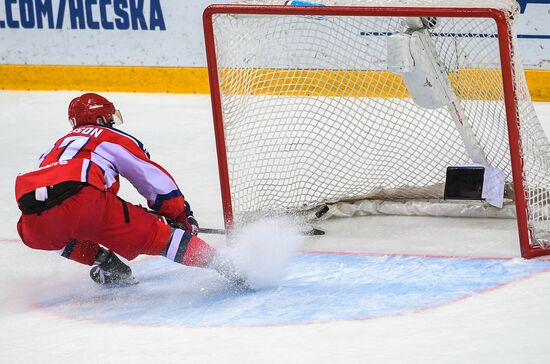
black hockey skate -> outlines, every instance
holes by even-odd
[[[230,260],[218,254],[214,254],[209,260],[206,266],[208,268],[213,269],[230,282],[232,290],[239,292],[252,292],[255,290],[250,287],[245,276],[240,272],[238,270]]]
[[[124,286],[136,284],[139,282],[133,277],[130,267],[121,261],[113,252],[103,248],[102,247],[96,259],[95,264],[90,271],[90,276],[93,281],[104,286]]]

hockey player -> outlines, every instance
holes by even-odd
[[[197,236],[199,228],[189,205],[171,175],[157,163],[153,162],[143,144],[135,138],[113,127],[116,122],[122,123],[121,115],[111,102],[98,94],[86,93],[72,100],[68,108],[68,116],[73,130],[55,142],[53,146],[41,155],[35,170],[17,176],[15,188],[17,202],[22,214],[17,226],[18,232],[23,242],[31,248],[58,252],[63,257],[91,266],[90,277],[99,284],[106,285],[130,284],[135,282],[130,267],[120,260],[116,253],[130,261],[141,254],[160,255],[181,264],[214,269],[236,284],[244,285],[244,279],[210,246]],[[147,201],[152,213],[142,207],[129,203],[117,196],[119,188],[119,175],[125,177]]]

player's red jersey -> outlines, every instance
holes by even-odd
[[[117,193],[119,188],[119,174],[128,179],[138,191],[148,202],[149,207],[163,215],[174,220],[185,211],[185,202],[182,194],[174,180],[166,170],[151,160],[143,144],[133,137],[114,128],[93,124],[78,127],[57,141],[49,150],[42,154],[35,170],[18,176],[16,180],[15,192],[17,201],[24,195],[46,186],[52,186],[62,182],[71,181],[87,183],[101,190]]]

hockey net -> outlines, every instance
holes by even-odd
[[[330,212],[324,216],[381,213],[500,217],[517,217],[523,256],[529,257],[549,253],[550,243],[549,143],[534,111],[517,50],[514,20],[520,12],[516,2],[503,0],[477,1],[405,1],[333,0],[323,2],[325,6],[285,6],[284,1],[258,2],[254,5],[213,5],[205,11],[204,22],[225,218],[228,226],[261,215],[273,213],[307,213],[328,205]],[[495,208],[482,201],[454,202],[442,200],[446,167],[471,163],[472,159],[448,107],[424,108],[414,102],[401,74],[388,71],[388,36],[411,30],[405,19],[413,17],[436,18],[435,26],[429,26],[429,33],[439,60],[446,71],[453,90],[487,164],[504,172],[506,180],[504,208]]]

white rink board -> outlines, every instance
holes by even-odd
[[[0,3],[0,63],[9,64],[66,65],[137,66],[177,67],[206,67],[202,23],[202,12],[207,5],[214,3],[233,3],[233,0],[196,0],[190,1],[144,0],[141,7],[139,0],[84,1],[53,0],[49,3],[42,0],[13,0]],[[539,0],[529,2],[519,20],[520,48],[526,68],[539,69],[550,69],[550,5]],[[522,1],[523,8],[527,1]]]
[[[0,63],[11,64],[120,66],[205,67],[205,62],[202,23],[202,12],[208,4],[225,1],[199,0],[187,1],[153,0],[74,1],[52,0],[51,7],[45,7],[48,15],[44,16],[40,27],[36,10],[32,10],[34,16],[25,23],[20,5],[23,1],[0,2]],[[76,10],[69,5],[73,3],[82,3],[81,9]],[[35,9],[40,0],[27,1]],[[8,22],[14,24],[11,29]],[[138,6],[141,1],[143,7]]]

